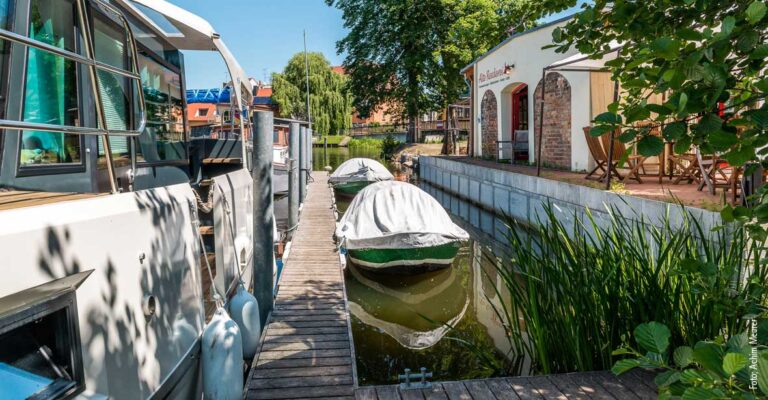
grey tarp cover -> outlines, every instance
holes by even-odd
[[[329,183],[334,184],[352,182],[373,182],[393,180],[394,176],[388,171],[386,167],[377,161],[365,158],[352,158],[341,164],[333,173],[329,179]]]
[[[386,181],[372,184],[358,193],[347,209],[336,230],[336,236],[343,241],[346,249],[388,249],[428,247],[441,245],[460,240],[469,240],[469,234],[454,223],[441,204],[427,193],[412,184],[396,181]]]

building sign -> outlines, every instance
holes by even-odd
[[[508,68],[506,64],[501,68],[493,68],[493,70],[489,70],[480,73],[479,78],[480,83],[484,83],[485,81],[497,78],[505,74],[506,69]]]
[[[484,72],[480,72],[478,81],[480,89],[491,85],[506,81],[512,79],[508,74],[515,65],[510,66],[505,63],[503,67],[499,68],[494,67],[493,69],[489,69]]]

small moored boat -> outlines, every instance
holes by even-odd
[[[337,193],[348,195],[354,195],[364,188],[372,183],[383,181],[389,181],[394,180],[394,176],[390,173],[386,167],[377,161],[365,158],[352,158],[341,164],[333,173],[329,178],[329,182]]]
[[[419,188],[411,184],[397,181],[388,181],[373,184],[361,191],[350,204],[336,229],[336,236],[347,250],[351,261],[360,267],[380,271],[413,273],[427,271],[449,266],[458,252],[461,242],[469,239],[468,233],[454,223],[439,202]]]

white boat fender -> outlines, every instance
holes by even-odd
[[[257,299],[247,291],[241,281],[238,286],[235,294],[231,299],[229,303],[229,312],[232,318],[237,324],[241,332],[242,340],[243,357],[248,360],[253,358],[257,351],[261,333],[260,313]]]
[[[242,400],[243,382],[243,354],[241,334],[237,325],[227,314],[224,308],[219,307],[203,332],[202,343],[203,388],[205,399],[228,400]]]

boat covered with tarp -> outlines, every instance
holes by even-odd
[[[361,267],[375,270],[395,272],[421,272],[449,266],[461,246],[461,242],[469,239],[468,233],[453,222],[440,203],[427,193],[412,184],[396,181],[386,181],[373,184],[365,188],[353,199],[337,227],[336,236],[347,251],[352,262]]]
[[[354,195],[364,188],[372,183],[383,181],[391,181],[395,178],[386,167],[380,163],[374,160],[365,158],[352,158],[339,165],[329,178],[329,182],[334,188],[337,193],[349,195]]]

